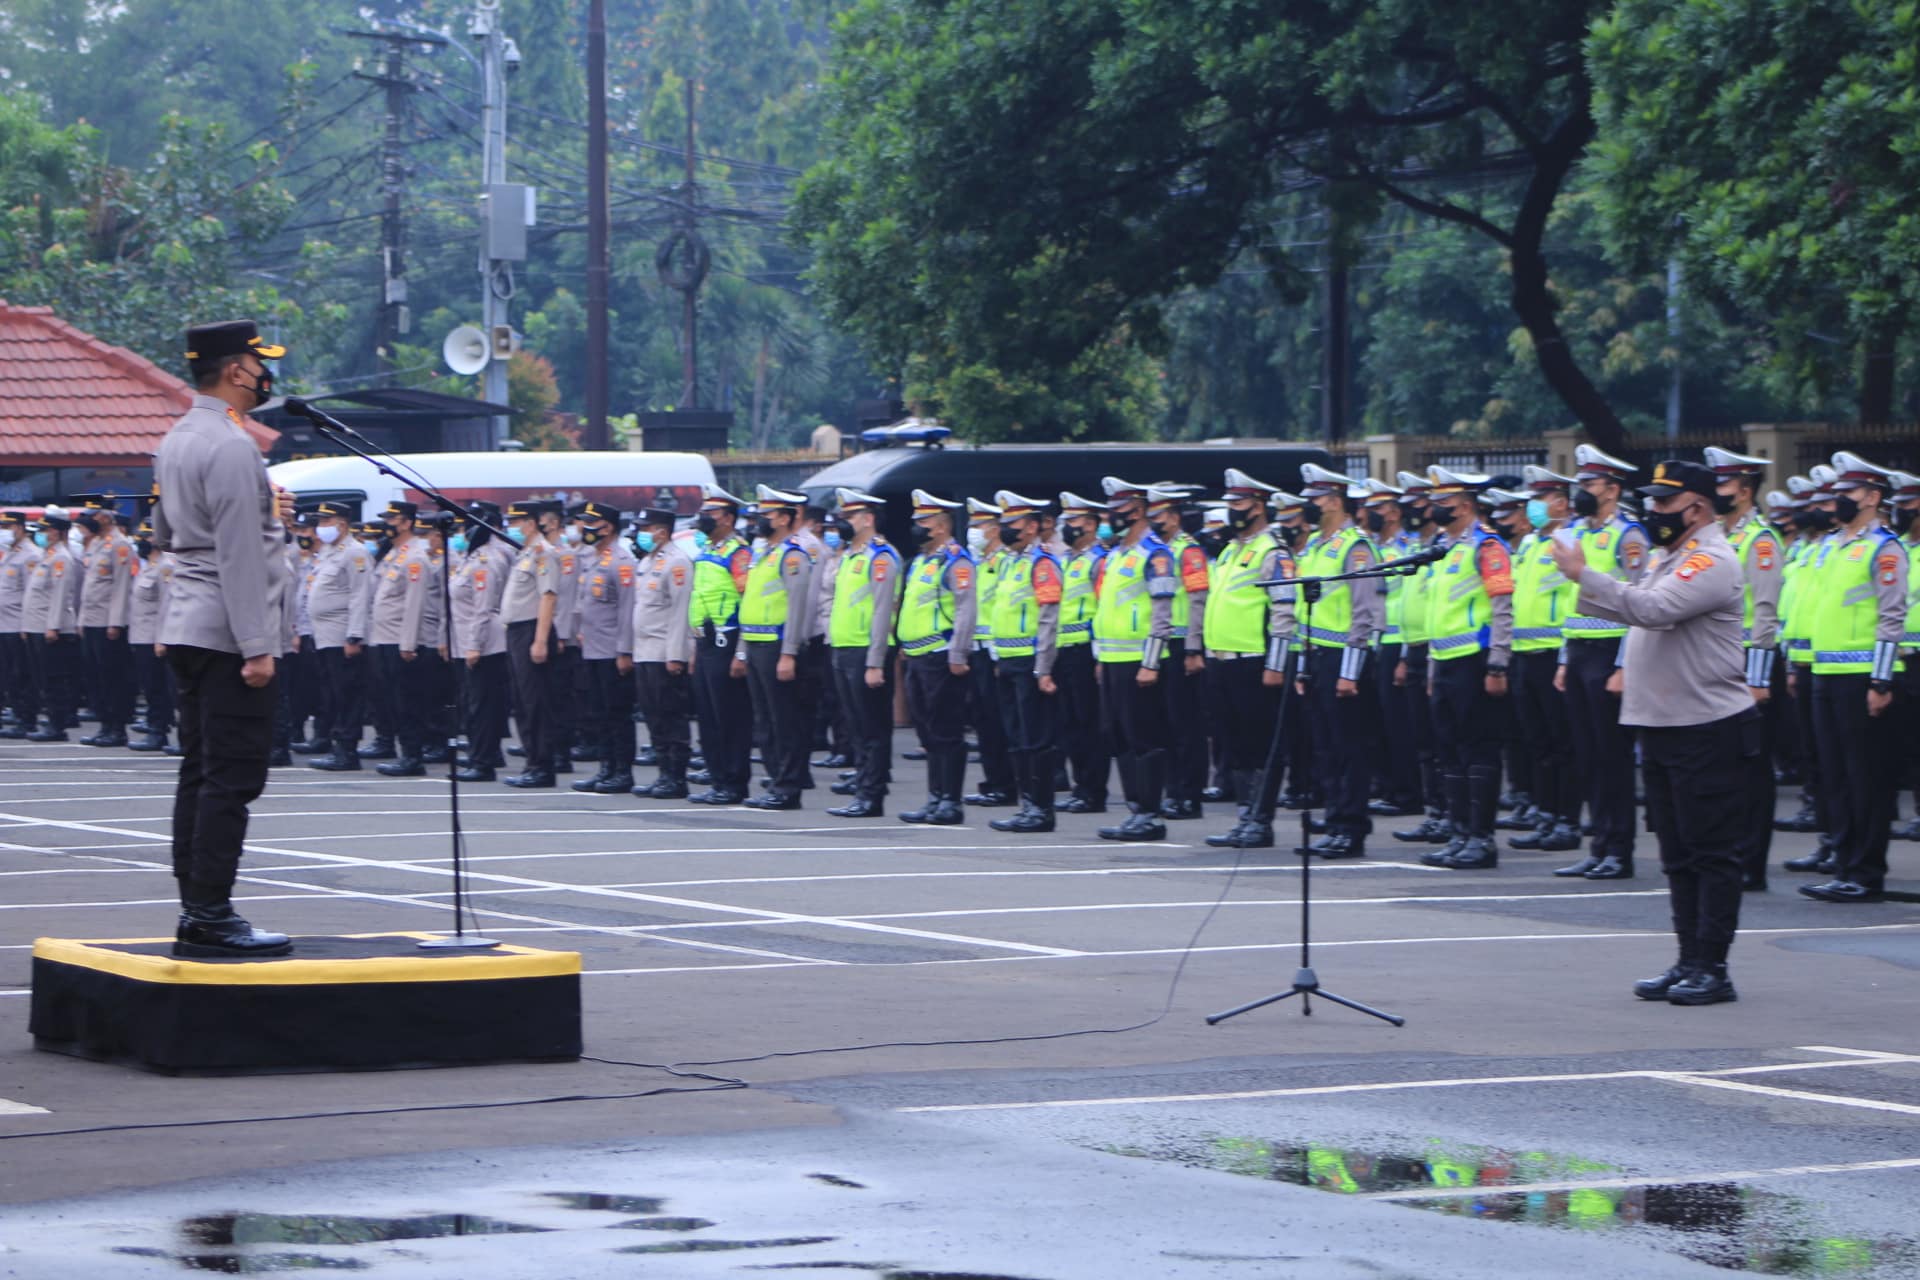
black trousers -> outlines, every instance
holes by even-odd
[[[88,627],[83,630],[81,641],[84,661],[90,673],[90,698],[92,706],[102,725],[123,729],[132,718],[134,699],[134,674],[124,627],[118,637],[109,637],[107,627]]]
[[[1095,660],[1090,642],[1057,649],[1052,674],[1056,683],[1061,746],[1071,769],[1072,795],[1094,805],[1104,805],[1108,799],[1111,756],[1109,744],[1101,729],[1100,699]]]
[[[736,650],[735,644],[718,644],[704,635],[696,641],[696,658],[693,676],[701,748],[714,789],[744,795],[750,783],[753,714],[747,678],[732,678],[729,667]]]
[[[538,622],[529,620],[507,623],[507,651],[517,708],[521,741],[526,769],[537,772],[550,769],[556,753],[556,740],[552,716],[550,686],[551,645],[548,663],[535,663],[530,656]]]
[[[330,703],[330,688],[322,668],[314,635],[299,636],[300,648],[296,667],[297,681],[292,687],[291,709],[294,729],[312,739],[329,737],[328,730],[335,720]],[[313,725],[308,732],[308,721]]]
[[[394,705],[394,692],[391,688],[386,667],[377,659],[375,646],[368,644],[362,650],[366,661],[363,684],[363,706],[375,739],[392,743],[396,733],[396,713]]]
[[[368,669],[371,665],[370,651],[363,647],[358,655],[349,656],[343,647],[316,649],[314,657],[319,676],[326,686],[330,720],[322,727],[325,736],[338,746],[357,746],[362,731]]]
[[[1577,781],[1564,695],[1553,686],[1558,666],[1557,648],[1513,653],[1509,681],[1522,749],[1533,763],[1532,797],[1541,810],[1577,827],[1583,802]]]
[[[1329,833],[1363,837],[1371,833],[1372,823],[1367,809],[1372,757],[1375,752],[1378,714],[1370,672],[1363,667],[1356,682],[1357,693],[1349,697],[1338,697],[1337,686],[1345,649],[1315,645],[1307,656],[1308,687],[1306,700],[1312,727],[1313,745]],[[1368,655],[1367,665],[1378,660],[1376,655]]]
[[[1166,698],[1171,754],[1169,758],[1167,789],[1169,799],[1183,802],[1198,801],[1206,782],[1206,726],[1203,717],[1202,676],[1188,676],[1185,667],[1185,639],[1171,639],[1160,667],[1160,684]]]
[[[885,679],[880,688],[869,687],[866,681],[868,649],[852,646],[832,648],[830,658],[833,696],[851,723],[851,747],[857,773],[853,780],[858,797],[879,799],[886,795],[891,781],[892,714],[894,693],[893,652],[889,649],[881,668]]]
[[[137,684],[146,706],[145,718],[150,733],[165,737],[174,728],[176,703],[172,676],[167,663],[155,653],[153,643],[130,644],[130,654]]]
[[[1920,821],[1920,658],[1909,649],[1904,672],[1895,675],[1895,703],[1891,712],[1895,717],[1896,755],[1906,763],[1897,780],[1897,785],[1910,788],[1913,793],[1915,818]]]
[[[835,673],[836,651],[830,647],[825,636],[810,639],[797,656],[798,677],[803,704],[809,709],[808,750],[846,747],[848,729],[842,724],[854,714],[840,704],[838,679]]]
[[[482,654],[471,667],[462,662],[459,667],[463,732],[468,742],[467,759],[474,768],[502,768],[506,763],[501,743],[508,733],[508,714],[512,677],[508,653]]]
[[[374,658],[394,702],[395,734],[400,758],[418,759],[428,744],[443,745],[446,735],[438,729],[444,719],[444,664],[437,651],[425,648],[416,651],[413,660],[402,659],[399,645],[374,646]]]
[[[1589,848],[1594,857],[1614,856],[1630,862],[1634,851],[1637,825],[1634,799],[1633,740],[1619,723],[1621,697],[1606,692],[1605,685],[1615,669],[1620,640],[1611,637],[1567,640],[1566,708],[1573,736],[1576,772],[1588,782],[1587,798],[1594,835]]]
[[[623,675],[618,669],[617,659],[583,659],[581,667],[589,697],[580,704],[584,716],[581,730],[584,740],[596,747],[602,766],[609,766],[614,774],[631,774],[636,752],[635,726],[632,715],[635,703],[635,679],[631,670]]]
[[[274,682],[252,689],[241,679],[241,656],[188,646],[172,645],[166,655],[178,696],[181,756],[173,813],[172,854],[174,876],[205,895],[227,895],[235,882],[246,833],[250,803],[259,797],[267,780],[278,691]]]
[[[1684,966],[1724,964],[1738,926],[1742,889],[1742,853],[1747,841],[1747,814],[1755,772],[1772,769],[1764,751],[1761,717],[1757,708],[1718,722],[1695,726],[1638,730],[1650,825],[1658,843],[1662,867],[1668,878],[1673,922]]]
[[[1134,662],[1099,663],[1103,730],[1114,751],[1124,795],[1131,809],[1151,816],[1157,813],[1165,794],[1167,745],[1169,741],[1165,699],[1156,685],[1143,687],[1137,683],[1141,664]]]
[[[1010,794],[1014,787],[1005,734],[997,703],[993,661],[987,650],[976,648],[971,655],[967,717],[976,734],[982,772],[982,790]]]
[[[669,674],[666,662],[636,662],[635,669],[637,699],[643,713],[661,777],[677,781],[684,781],[691,750],[689,718],[694,704],[693,679],[684,669],[680,675]]]
[[[31,727],[39,717],[42,701],[41,687],[35,675],[34,664],[29,655],[29,644],[45,643],[41,637],[15,633],[0,634],[0,651],[6,654],[7,704],[22,724]]]
[[[1836,819],[1832,813],[1824,774],[1832,766],[1823,761],[1818,747],[1811,664],[1790,664],[1791,672],[1798,678],[1793,682],[1798,694],[1788,696],[1794,722],[1803,790],[1811,798],[1819,831],[1831,835]],[[1789,665],[1782,656],[1780,665]]]
[[[1399,657],[1393,647],[1388,645],[1372,665],[1373,682],[1381,714],[1382,734],[1386,747],[1378,762],[1383,798],[1409,811],[1418,811],[1423,797],[1420,763],[1414,727],[1414,702],[1424,700],[1424,686],[1416,687],[1410,681],[1404,686],[1393,683]]]
[[[579,686],[581,657],[578,646],[570,642],[563,645],[550,640],[550,654],[545,673],[548,684],[548,697],[552,723],[551,758],[555,765],[570,759],[570,749],[580,741],[579,732],[581,724]]]
[[[949,650],[944,647],[905,660],[906,695],[910,716],[920,743],[927,754],[928,791],[934,799],[946,799],[958,806],[964,791],[967,755],[965,729],[972,674],[956,675],[951,671]]]
[[[811,743],[810,728],[797,672],[794,680],[781,681],[777,676],[781,645],[776,640],[745,643],[748,686],[755,709],[767,725],[767,738],[762,755],[770,782],[770,794],[782,798],[793,797],[806,787],[810,772],[808,765]]]
[[[1867,704],[1869,676],[1863,673],[1812,676],[1816,748],[1826,764],[1822,779],[1827,792],[1838,879],[1855,882],[1871,890],[1884,888],[1891,824],[1902,765],[1897,753],[1897,704],[1878,717],[1869,714]]]
[[[1257,821],[1270,822],[1280,773],[1287,763],[1284,741],[1263,794],[1254,795],[1272,746],[1272,739],[1281,705],[1282,685],[1267,685],[1264,656],[1209,659],[1205,673],[1215,702],[1220,711],[1226,763],[1234,784],[1234,798]]]
[[[24,636],[36,683],[39,689],[48,727],[59,730],[74,726],[80,683],[80,641],[78,636],[62,633],[51,643],[41,635]]]

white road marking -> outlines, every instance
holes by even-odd
[[[1820,1093],[1753,1084],[1737,1080],[1703,1078],[1693,1073],[1679,1072],[1649,1072],[1647,1077],[1674,1083],[1712,1088],[1784,1099],[1906,1115],[1920,1115],[1920,1105]],[[1858,1067],[1894,1061],[1888,1058],[1866,1060],[1850,1059],[1849,1064]]]
[[[1736,1170],[1694,1174],[1665,1174],[1604,1179],[1551,1181],[1465,1187],[1438,1187],[1358,1194],[1355,1199],[1387,1201],[1472,1198],[1553,1193],[1580,1190],[1628,1189],[1645,1186],[1663,1186],[1758,1181],[1795,1177],[1920,1168],[1920,1157],[1845,1163],[1787,1166],[1750,1170]]]
[[[1039,914],[1178,909],[1215,906],[1214,899],[1195,901],[1078,904],[1072,905],[970,908],[925,912],[848,915],[845,919],[873,920],[1015,914]],[[1667,897],[1667,890],[1572,893],[1560,892],[1494,895],[1447,895],[1316,898],[1316,906],[1388,905],[1460,902],[1515,902],[1572,898],[1583,900],[1607,898]],[[1298,907],[1301,899],[1232,899],[1219,903],[1222,909],[1233,907]]]
[[[0,1097],[0,1116],[13,1115],[49,1114],[48,1109],[6,1099]]]

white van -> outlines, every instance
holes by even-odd
[[[712,465],[704,455],[678,452],[502,452],[401,453],[394,470],[417,476],[460,503],[481,499],[505,507],[516,501],[559,498],[571,504],[594,499],[628,512],[644,507],[667,508],[689,517],[698,511],[703,486],[716,483]],[[273,482],[293,492],[302,505],[322,500],[358,503],[362,519],[376,519],[391,501],[406,501],[430,510],[429,500],[416,488],[393,479],[355,455],[286,461],[267,468]]]

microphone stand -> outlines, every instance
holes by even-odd
[[[459,751],[458,681],[450,681],[454,700],[446,706],[450,728],[447,742],[454,923],[454,935],[436,937],[418,943],[422,950],[472,950],[498,948],[502,942],[467,931],[464,846],[459,804]],[[324,437],[374,466],[378,471],[426,495],[442,511],[489,530],[493,536],[511,542],[506,532],[470,514],[417,474],[403,474],[396,466],[411,472],[393,455],[339,420],[304,402],[289,400],[288,411],[309,420]],[[444,555],[440,586],[443,634],[447,637],[451,654],[451,551]]]
[[[1313,858],[1309,845],[1312,832],[1312,808],[1301,809],[1301,840],[1295,851],[1302,861],[1301,895],[1300,960],[1291,988],[1204,1018],[1210,1026],[1253,1010],[1297,996],[1301,998],[1303,1016],[1311,1016],[1311,998],[1316,996],[1400,1027],[1407,1020],[1323,989],[1311,962],[1311,877]],[[1440,558],[1431,551],[1348,573],[1308,578],[1287,578],[1259,581],[1256,586],[1288,585],[1298,589],[1303,608],[1298,634],[1311,637],[1311,609],[1324,584],[1408,575]],[[1275,722],[1265,760],[1253,794],[1263,806],[1277,788],[1277,764],[1285,737],[1288,709],[1294,697],[1294,682],[1298,671],[1304,668],[1304,655],[1309,638],[1297,650],[1289,653]]]

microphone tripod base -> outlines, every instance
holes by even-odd
[[[1296,970],[1294,982],[1289,990],[1259,999],[1205,1018],[1207,1025],[1213,1025],[1247,1012],[1297,996],[1301,997],[1303,1016],[1311,1016],[1311,998],[1316,996],[1387,1022],[1397,1027],[1405,1026],[1405,1018],[1375,1009],[1325,990],[1320,985],[1314,970],[1308,966]]]
[[[425,950],[456,949],[466,949],[471,950],[496,948],[502,945],[501,941],[476,935],[457,934],[452,936],[435,937],[418,943],[418,948]]]

